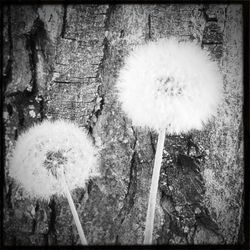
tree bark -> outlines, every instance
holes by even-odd
[[[56,119],[61,118],[76,121],[79,126],[86,128],[101,153],[100,177],[91,180],[88,184],[86,190],[80,189],[75,190],[72,195],[89,244],[142,244],[144,232],[148,198],[155,152],[157,134],[153,131],[134,127],[121,108],[117,98],[115,83],[125,57],[134,46],[163,37],[175,36],[183,40],[194,40],[217,61],[224,78],[224,99],[219,108],[219,116],[208,123],[202,131],[193,131],[189,135],[167,136],[158,192],[153,240],[154,244],[232,244],[239,243],[239,235],[243,213],[243,121],[242,117],[243,97],[243,78],[242,9],[240,5],[186,5],[182,4],[134,5],[12,5],[3,7],[3,58],[5,149],[4,218],[4,245],[74,245],[80,242],[66,198],[54,197],[48,202],[29,198],[25,192],[8,174],[8,164],[18,135],[33,124],[46,119]]]

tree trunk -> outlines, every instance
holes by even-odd
[[[224,77],[224,100],[219,109],[219,115],[200,131],[194,131],[187,135],[172,136],[167,135],[166,139],[158,193],[153,240],[154,244],[232,244],[239,243],[239,235],[243,213],[243,138],[242,109],[243,105],[242,40],[242,9],[240,5],[167,5],[15,5],[5,6],[3,10],[3,48],[5,149],[4,220],[4,245],[74,245],[80,242],[66,198],[53,196],[49,202],[29,198],[25,192],[8,174],[8,165],[17,137],[33,124],[46,119],[62,118],[76,121],[79,126],[86,128],[101,153],[100,176],[90,181],[85,190],[77,189],[72,194],[89,245],[104,244],[142,244],[148,200],[157,136],[155,132],[134,127],[121,108],[117,98],[115,83],[124,59],[134,46],[163,37],[175,36],[185,40],[194,40],[216,60]]]

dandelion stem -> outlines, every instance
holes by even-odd
[[[159,133],[156,152],[154,165],[152,179],[151,183],[149,199],[147,212],[146,221],[146,228],[144,234],[144,244],[147,245],[152,244],[152,240],[154,223],[154,219],[156,202],[157,193],[159,180],[161,166],[163,149],[164,147],[165,133],[165,129],[160,129]]]
[[[62,183],[68,202],[70,206],[71,211],[75,222],[82,245],[88,245],[87,242],[86,238],[81,225],[77,211],[75,206],[71,195],[68,187],[67,182],[66,183],[64,172],[62,175]]]

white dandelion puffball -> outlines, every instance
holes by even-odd
[[[190,42],[180,42],[174,38],[168,39],[161,39],[155,42],[150,42],[144,45],[139,46],[126,58],[124,67],[121,70],[118,78],[117,85],[118,93],[123,109],[132,120],[133,124],[137,126],[146,126],[154,130],[165,129],[169,133],[183,133],[193,129],[201,129],[203,124],[208,121],[211,116],[216,114],[216,109],[222,95],[222,77],[215,62],[210,61],[207,51],[202,50],[197,44]]]
[[[19,136],[10,162],[9,175],[15,179],[28,193],[32,197],[36,197],[44,199],[49,199],[52,194],[64,195],[64,191],[60,179],[60,173],[64,172],[65,177],[70,191],[78,187],[84,187],[86,182],[89,178],[97,175],[97,164],[98,162],[97,151],[84,130],[73,123],[65,120],[47,121],[35,125]]]

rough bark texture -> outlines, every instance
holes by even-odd
[[[142,244],[148,197],[157,137],[155,132],[134,127],[121,109],[114,86],[120,69],[124,62],[124,58],[135,45],[163,37],[176,36],[186,40],[195,40],[217,60],[224,78],[224,101],[219,108],[219,116],[213,120],[201,131],[193,131],[189,135],[166,136],[156,211],[154,235],[154,244],[232,244],[239,243],[238,239],[243,213],[243,140],[242,107],[243,94],[242,71],[242,7],[237,5],[181,5],[74,5],[6,6],[3,13],[4,29],[4,44],[3,65],[5,97],[4,103],[5,145],[6,155],[4,193],[4,237],[6,245],[71,245],[79,244],[79,239],[66,198],[52,197],[49,203],[27,198],[27,194],[8,175],[8,163],[18,135],[32,124],[45,119],[63,118],[76,121],[79,125],[86,128],[101,153],[100,177],[90,181],[86,190],[78,189],[72,193],[89,244]]]

